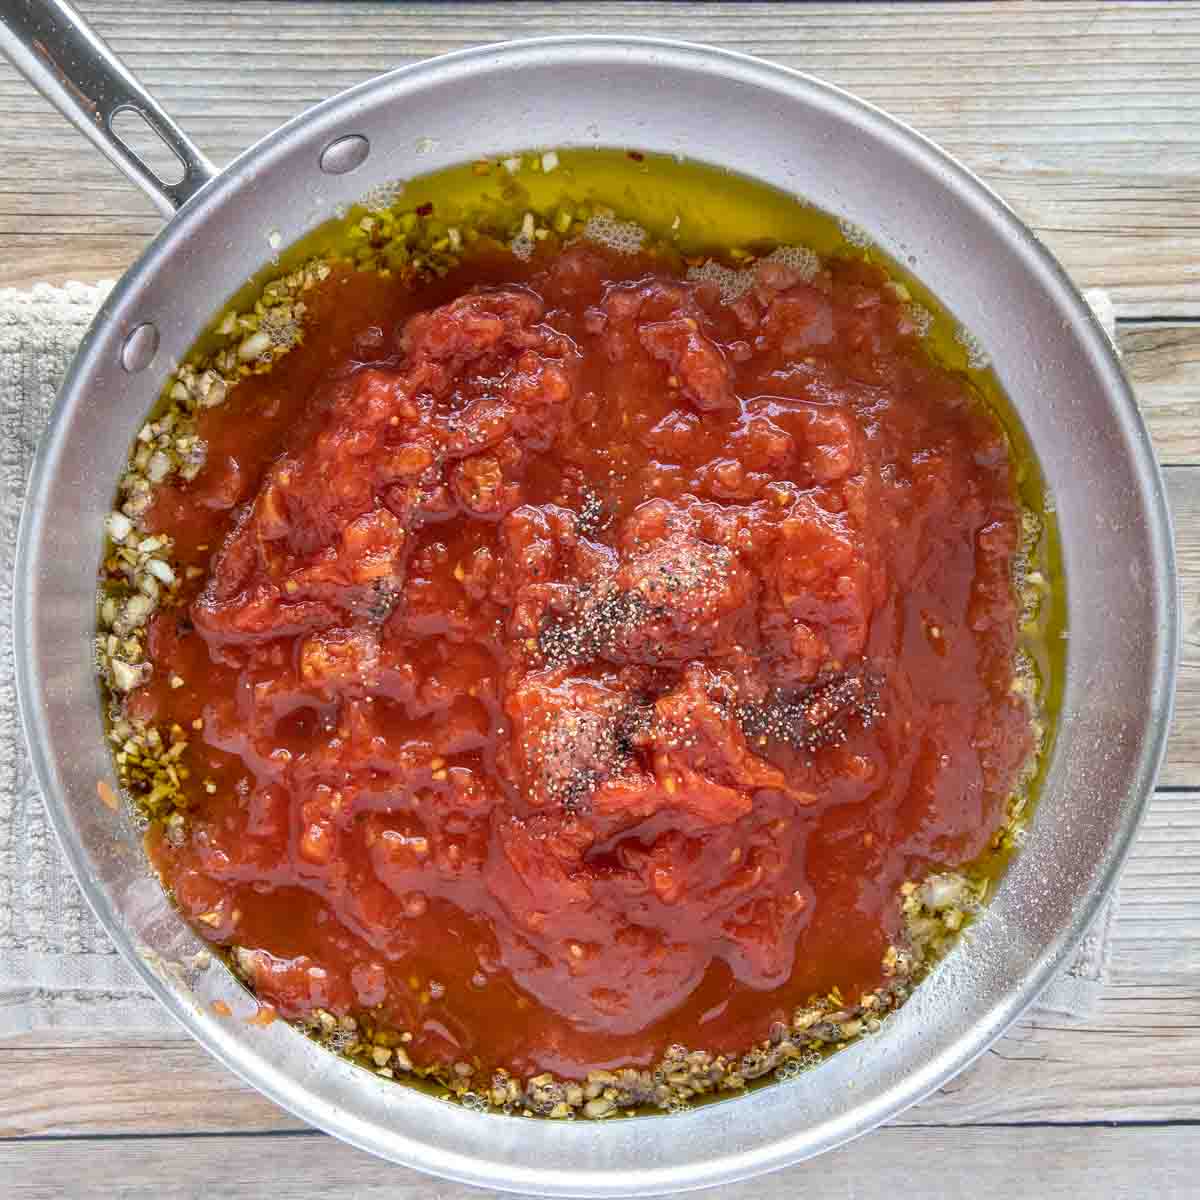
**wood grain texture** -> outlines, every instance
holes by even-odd
[[[1200,1159],[1200,1138],[1190,1129],[1133,1126],[1125,1128],[1023,1129],[1018,1136],[1004,1129],[926,1130],[886,1129],[807,1164],[720,1189],[721,1200],[789,1200],[804,1195],[862,1200],[890,1200],[899,1195],[969,1197],[973,1200],[1077,1200],[1081,1197],[1192,1197]],[[301,1135],[285,1139],[239,1138],[128,1140],[109,1146],[93,1142],[0,1144],[0,1172],[11,1200],[57,1200],[62,1196],[119,1195],[124,1200],[159,1200],[196,1197],[205,1200],[237,1200],[269,1194],[275,1200],[311,1200],[320,1193],[370,1200],[500,1200],[498,1194],[436,1180],[367,1157],[363,1153],[319,1135]]]
[[[1182,616],[1182,645],[1173,728],[1159,782],[1163,786],[1193,786],[1200,781],[1200,475],[1194,467],[1171,467],[1165,471],[1169,500],[1174,521]],[[1200,928],[1198,924],[1196,931],[1200,947]]]
[[[1039,232],[1081,285],[1107,287],[1121,316],[1200,316],[1200,71],[1200,5],[1181,3],[750,4],[544,3],[436,4],[159,0],[81,0],[80,7],[208,153],[221,163],[308,104],[389,68],[445,51],[515,37],[557,33],[617,31],[707,41],[804,69],[873,101],[937,140],[990,183]],[[8,68],[0,63],[0,163],[0,285],[114,275],[159,225],[148,203]]]
[[[1109,977],[1094,1011],[1083,1021],[1060,1020],[1039,1012],[1018,1024],[969,1070],[896,1122],[906,1126],[987,1125],[1200,1120],[1200,823],[1200,792],[1157,794],[1123,878]],[[189,1039],[95,1039],[49,1032],[0,1042],[0,1080],[21,1080],[21,1087],[0,1087],[0,1138],[30,1136],[163,1135],[178,1131],[213,1134],[298,1130],[302,1125],[235,1078]]]
[[[1200,464],[1200,322],[1148,323],[1132,321],[1118,324],[1117,338],[1126,370],[1149,428],[1160,462],[1165,465]]]

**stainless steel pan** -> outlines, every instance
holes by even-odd
[[[86,337],[59,397],[34,470],[17,553],[14,639],[22,712],[37,774],[65,852],[92,907],[149,987],[188,1030],[231,1069],[300,1117],[376,1154],[469,1183],[530,1193],[591,1196],[665,1192],[733,1180],[809,1157],[864,1132],[940,1086],[986,1048],[1032,1000],[1088,926],[1126,855],[1152,786],[1168,728],[1178,641],[1176,587],[1169,515],[1150,443],[1111,347],[1061,268],[994,194],[924,138],[843,92],[788,70],[706,47],[609,37],[546,39],[470,50],[382,76],[316,106],[255,146],[218,174],[65,3],[6,3],[2,46],[34,83],[154,198],[170,220],[114,291]],[[207,1004],[220,997],[245,1010],[235,981],[219,966],[186,981],[172,967],[201,949],[148,872],[131,822],[96,803],[96,781],[108,773],[90,646],[101,529],[130,440],[169,368],[237,285],[271,258],[274,233],[287,244],[377,184],[517,148],[615,144],[696,156],[788,189],[853,222],[919,274],[986,347],[1034,443],[1056,501],[1065,550],[1070,636],[1061,730],[1027,846],[969,936],[881,1033],[799,1079],[680,1116],[600,1124],[539,1122],[476,1114],[387,1083],[332,1057],[280,1022],[265,1029],[213,1016]],[[140,110],[182,159],[183,180],[168,188],[110,133],[111,115],[122,106]]]

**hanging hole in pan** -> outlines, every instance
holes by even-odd
[[[159,341],[159,333],[156,326],[151,322],[144,322],[136,326],[127,336],[121,349],[121,364],[125,371],[131,374],[142,371],[152,363],[157,352]]]
[[[138,109],[131,106],[125,106],[114,110],[109,120],[110,129],[116,138],[163,184],[170,186],[181,183],[186,174],[186,166],[146,116]]]
[[[320,168],[324,173],[338,175],[351,172],[361,165],[367,158],[370,150],[370,144],[367,138],[361,135],[347,135],[338,138],[328,144],[322,152],[319,161]]]

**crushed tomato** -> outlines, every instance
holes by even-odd
[[[208,463],[195,482],[163,485],[148,520],[202,576],[150,629],[155,678],[135,696],[138,714],[195,729],[188,834],[179,846],[153,833],[151,855],[182,911],[211,942],[241,947],[259,997],[288,1019],[325,1009],[411,1032],[410,1057],[581,1076],[587,1069],[654,1062],[671,1042],[735,1054],[815,992],[870,990],[899,926],[897,887],[936,864],[962,864],[985,851],[1031,743],[1027,707],[1012,691],[1017,612],[1010,575],[1021,521],[1006,438],[964,380],[931,362],[880,268],[832,259],[811,278],[782,263],[760,263],[753,287],[732,303],[667,271],[662,261],[581,243],[520,262],[496,248],[416,292],[376,275],[335,272],[314,295],[304,345],[201,419]]]

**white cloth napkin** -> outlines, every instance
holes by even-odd
[[[72,283],[61,289],[39,284],[29,291],[0,288],[0,628],[4,632],[0,664],[0,1036],[49,1027],[94,1027],[165,1031],[175,1024],[144,991],[134,971],[118,954],[82,898],[62,858],[32,777],[16,707],[11,640],[13,558],[20,512],[32,458],[52,401],[78,342],[112,284],[88,285]]]
[[[32,778],[16,707],[11,641],[13,560],[19,516],[34,450],[55,394],[77,344],[112,284],[68,284],[61,289],[40,283],[28,291],[0,288],[0,632],[4,639],[0,652],[0,1037],[49,1027],[184,1035],[142,987],[85,904],[60,853]],[[1042,995],[1040,1009],[1057,1017],[1080,1018],[1088,1013],[1104,984],[1115,900],[1102,914],[1071,965]],[[1112,308],[1106,293],[1088,297],[1112,337]]]

